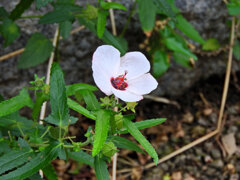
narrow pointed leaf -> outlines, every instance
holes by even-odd
[[[67,103],[69,107],[70,108],[89,118],[95,120],[96,120],[96,116],[95,116],[89,111],[83,107],[78,103],[77,102],[72,100],[73,99],[68,98],[67,101]]]
[[[153,0],[153,1],[155,4],[159,13],[167,15],[167,16],[173,18],[171,19],[175,19],[175,14],[173,10],[172,9],[171,5],[168,1],[164,0]]]
[[[79,162],[87,164],[93,167],[94,165],[94,158],[90,155],[84,152],[84,151],[81,151],[77,152],[71,152],[69,153],[69,157]]]
[[[114,136],[112,139],[113,143],[119,148],[128,149],[134,151],[143,153],[143,150],[135,143],[125,138],[118,136]]]
[[[153,159],[155,164],[157,165],[158,161],[158,156],[154,148],[153,147],[149,142],[141,133],[135,125],[134,123],[127,119],[126,118],[123,122],[124,125],[128,131],[142,146],[146,151]]]
[[[50,123],[60,126],[60,127],[68,125],[70,121],[69,108],[68,110],[67,100],[66,91],[63,73],[59,65],[60,64],[54,63],[52,66],[51,71],[50,90],[50,99],[51,109],[51,113],[45,120]]]
[[[142,121],[136,122],[134,124],[138,129],[139,130],[147,128],[158,125],[166,121],[166,118],[157,118],[155,119],[151,119]],[[123,134],[128,133],[127,129],[125,128],[126,129],[122,129],[120,132],[120,134]],[[125,119],[127,119],[126,117]],[[128,120],[130,120],[129,118]]]
[[[100,105],[96,97],[93,93],[94,92],[84,89],[83,90],[79,90],[79,91],[82,95],[87,106],[87,109],[90,110],[96,110],[100,109],[101,106]]]
[[[104,9],[118,9],[126,11],[127,10],[125,6],[119,3],[113,2],[107,2],[101,1],[100,4],[101,2],[101,7]]]
[[[100,11],[102,10],[98,11],[97,24],[97,35],[100,39],[103,35],[105,30],[106,23],[108,12],[104,11]]]
[[[12,151],[0,157],[0,174],[1,174],[12,169],[16,168],[30,160],[28,159],[31,158],[32,152],[28,150],[23,150],[21,151]]]
[[[203,39],[195,28],[181,15],[178,15],[176,18],[177,21],[176,26],[179,30],[180,30],[187,36],[197,42],[201,44],[204,44],[205,43],[204,39]]]
[[[43,172],[45,177],[49,180],[58,180],[58,177],[54,168],[52,164],[50,163],[42,169]]]
[[[97,112],[97,116],[95,129],[95,133],[93,145],[92,156],[96,156],[99,153],[103,146],[107,137],[108,132],[109,128],[109,124],[111,116],[111,113],[109,111],[105,110],[100,110]]]
[[[27,163],[13,171],[9,172],[9,173],[2,176],[1,177],[0,179],[3,180],[19,180],[24,179],[32,175],[40,169],[44,168],[49,162],[53,160],[57,157],[57,153],[59,149],[59,145],[51,145],[51,146],[47,148],[39,153]]]
[[[72,23],[69,21],[63,21],[65,22],[61,22],[60,25],[60,35],[64,38],[62,39],[67,39],[69,37],[71,29],[72,29]]]
[[[31,107],[32,109],[33,103],[26,89],[22,89],[18,95],[8,100],[2,101],[0,104],[0,109],[1,109],[0,113],[0,117],[3,116],[5,116],[14,112],[20,109],[25,106]]]
[[[99,90],[95,87],[97,86],[95,86],[83,83],[77,83],[79,84],[74,84],[66,86],[67,96],[71,96],[75,94],[75,92],[80,91],[78,90],[86,89],[90,91],[94,91]]]
[[[15,8],[10,14],[10,18],[13,20],[17,20],[16,19],[20,18],[24,11],[30,7],[33,2],[33,0],[21,0]]]
[[[18,62],[18,67],[21,68],[27,68],[35,66],[42,63],[47,60],[47,59],[50,55],[53,49],[52,42],[43,35],[39,33],[34,33],[36,34],[33,34],[27,43],[25,49]]]
[[[141,24],[142,29],[145,31],[151,31],[153,29],[155,21],[156,13],[156,7],[153,2],[152,0],[138,0],[138,11],[139,17]]]
[[[108,171],[106,162],[103,159],[98,156],[97,155],[94,159],[94,168],[97,178],[97,180],[110,180]]]

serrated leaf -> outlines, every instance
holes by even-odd
[[[235,41],[233,48],[233,52],[234,56],[237,60],[240,60],[240,42],[239,41]]]
[[[69,120],[70,116],[69,115],[69,111],[68,107],[67,102],[66,90],[65,85],[63,73],[58,63],[53,63],[51,70],[50,89],[50,96],[51,114],[44,120],[46,121],[53,124],[57,125],[60,127],[65,126],[69,124]]]
[[[5,18],[4,17],[2,25],[1,23],[0,26],[0,32],[2,36],[3,36],[5,41],[4,42],[4,47],[6,47],[11,44],[14,40],[18,38],[20,34],[19,31],[19,27],[11,20],[7,18]]]
[[[49,164],[45,166],[42,170],[44,174],[45,177],[49,180],[58,180],[58,177],[54,168],[52,164],[50,162]]]
[[[127,149],[138,152],[143,153],[143,150],[135,143],[125,138],[118,136],[114,136],[112,139],[112,141],[116,146],[120,148]]]
[[[33,2],[33,0],[21,0],[10,14],[10,19],[14,20],[13,21],[19,18],[20,18],[24,11],[30,7]]]
[[[52,42],[43,35],[39,33],[34,33],[28,41],[24,51],[20,58],[18,62],[18,67],[21,68],[27,68],[35,66],[42,63],[47,60],[47,59],[50,55],[53,49]]]
[[[79,90],[79,91],[83,97],[84,100],[87,106],[88,111],[89,110],[93,110],[92,111],[100,109],[101,106],[96,97],[93,93],[92,91],[85,89],[81,89],[83,90]]]
[[[232,2],[227,4],[227,6],[229,14],[234,16],[235,15],[239,15],[240,13],[240,3],[238,2],[233,2],[235,1]]]
[[[26,89],[22,89],[18,95],[12,98],[1,102],[0,105],[0,117],[3,116],[5,116],[14,112],[20,109],[25,106],[32,108],[33,104],[33,103]]]
[[[174,38],[170,37],[172,38],[167,38],[165,41],[167,48],[176,52],[179,52],[186,55],[191,57],[195,60],[197,60],[197,57],[192,52],[185,48],[184,47],[183,45]]]
[[[52,145],[47,148],[39,153],[27,163],[19,168],[9,173],[2,176],[1,175],[1,179],[6,180],[6,179],[11,180],[19,180],[23,179],[32,175],[40,169],[46,166],[48,163],[56,158],[58,149],[59,149],[59,145]]]
[[[217,39],[213,38],[208,39],[205,43],[202,48],[203,50],[207,50],[211,51],[216,50],[220,48],[220,44],[218,43]]]
[[[96,87],[96,86],[91,85],[83,83],[77,83],[79,84],[74,84],[66,86],[66,88],[67,96],[71,96],[75,94],[76,91],[77,93],[77,91],[85,89],[90,91],[94,91],[98,90]]]
[[[90,155],[84,152],[85,151],[80,151],[78,152],[71,152],[69,153],[69,157],[75,160],[76,161],[87,164],[93,167],[94,165],[94,158]]]
[[[94,168],[97,178],[97,180],[110,180],[108,171],[106,162],[103,159],[98,156],[97,155],[94,159]]]
[[[127,10],[125,6],[119,3],[113,2],[107,2],[101,1],[100,4],[101,8],[106,9],[118,9],[126,11]]]
[[[24,149],[26,150],[16,151],[12,151],[0,157],[0,174],[1,174],[12,169],[16,168],[30,160],[28,159],[32,157],[30,156],[33,155],[31,151]]]
[[[173,55],[174,61],[181,65],[185,67],[191,68],[190,57],[184,54],[178,52],[174,52]]]
[[[109,124],[111,116],[111,113],[109,111],[105,110],[100,110],[98,111],[97,112],[97,116],[95,128],[95,133],[93,145],[92,155],[93,157],[97,155],[99,153],[103,146],[107,137],[108,132],[109,128]]]
[[[177,24],[176,22],[176,27],[181,31],[187,36],[197,42],[201,44],[204,44],[205,43],[204,39],[203,39],[195,28],[181,15],[177,15],[179,16],[176,16]]]
[[[141,24],[141,26],[144,31],[151,31],[153,28],[155,23],[156,11],[156,7],[153,2],[152,0],[138,0],[138,13]]]
[[[125,127],[132,136],[139,142],[149,155],[153,158],[155,165],[157,165],[158,161],[158,156],[155,150],[149,142],[141,133],[135,125],[134,123],[127,119],[124,119],[123,123]]]
[[[125,54],[126,52],[126,50],[118,39],[114,36],[106,29],[105,29],[104,33],[101,39],[107,44],[113,45],[116,48],[122,53],[120,54]],[[97,34],[96,28],[96,24],[93,21],[87,20],[83,18],[79,17],[78,19],[80,24],[81,24],[87,27],[92,33]]]
[[[69,21],[63,21],[65,22],[61,22],[60,25],[60,35],[64,38],[62,39],[67,39],[69,37],[71,29],[72,29],[72,23]]]
[[[67,101],[67,103],[69,107],[70,108],[89,118],[95,120],[96,120],[96,117],[89,111],[83,107],[78,103],[77,102],[72,100],[73,99],[68,98]]]
[[[159,13],[167,15],[167,16],[173,18],[171,19],[175,19],[175,14],[172,9],[171,6],[171,5],[168,1],[164,0],[153,0],[153,1],[155,4],[157,8],[157,12],[159,12]]]
[[[49,3],[54,1],[52,0],[36,0],[36,8],[39,9],[42,7],[47,5]]]
[[[155,77],[159,77],[167,71],[170,65],[168,54],[164,51],[160,50],[158,50],[154,52],[153,59],[153,74]]]
[[[97,35],[100,39],[103,35],[105,30],[106,23],[108,12],[103,10],[99,10],[101,11],[98,11],[97,22]]]
[[[166,118],[157,118],[155,119],[151,119],[142,121],[136,122],[134,124],[137,128],[139,130],[147,128],[158,125],[166,121]],[[128,133],[127,129],[122,129],[120,132],[120,134],[123,134]],[[124,119],[130,120],[132,120],[127,117],[124,117]]]

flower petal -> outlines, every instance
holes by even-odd
[[[149,73],[147,73],[135,79],[133,79],[129,81],[127,81],[128,85],[127,89],[126,90],[136,94],[142,95],[150,93],[152,91],[157,88],[158,83],[153,76]]]
[[[143,99],[143,96],[132,93],[126,90],[118,90],[114,88],[112,88],[112,91],[115,96],[126,102],[134,102],[139,101]]]
[[[103,73],[104,71],[105,73],[109,78],[113,77],[117,74],[120,64],[120,53],[117,49],[112,46],[108,45],[102,45],[97,48],[93,55],[92,64],[92,68],[94,72],[97,68],[101,68]],[[101,76],[101,74],[98,75]]]
[[[93,72],[93,77],[95,82],[99,89],[107,95],[108,95],[108,96],[112,94],[112,86],[109,78],[106,74],[100,67],[96,67],[94,71]]]
[[[150,64],[145,55],[140,52],[130,52],[128,53],[127,53],[121,58],[120,67],[118,74],[119,75],[123,75],[127,70],[127,74],[126,76],[127,80],[130,80],[140,76],[148,72],[149,72],[150,68]]]

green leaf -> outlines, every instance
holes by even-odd
[[[118,49],[121,53],[122,55],[126,53],[126,48],[123,46],[121,41],[110,33],[106,28],[104,32],[104,33],[101,39],[107,44],[111,45]],[[93,21],[87,20],[83,18],[79,17],[78,19],[80,24],[84,25],[85,26],[92,32],[95,34],[97,34],[96,27],[95,28],[95,23]]]
[[[67,39],[69,37],[71,29],[72,29],[72,23],[69,21],[63,21],[65,22],[61,22],[60,25],[60,35],[64,38],[62,39]]]
[[[123,123],[125,127],[128,131],[142,146],[153,159],[155,164],[156,166],[158,162],[158,156],[155,150],[146,138],[143,136],[134,123],[127,119],[124,119]]]
[[[94,159],[94,168],[97,178],[97,180],[110,180],[108,171],[106,162],[103,159],[98,156],[97,155]]]
[[[220,48],[220,44],[218,43],[217,39],[213,38],[208,39],[205,43],[202,48],[203,50],[207,50],[211,51],[216,50]]]
[[[71,96],[75,94],[76,91],[77,93],[77,91],[85,89],[91,91],[95,91],[99,89],[95,88],[97,87],[92,85],[81,83],[77,83],[79,84],[74,84],[66,86],[67,96]]]
[[[45,177],[49,180],[58,180],[58,177],[54,168],[52,164],[50,162],[49,164],[45,166],[42,170],[44,174]]]
[[[118,9],[122,10],[127,11],[126,7],[123,5],[119,3],[113,2],[107,2],[101,1],[100,4],[101,8],[106,9]]]
[[[47,60],[47,59],[50,55],[53,49],[52,42],[43,35],[39,33],[34,33],[28,41],[24,51],[20,58],[18,62],[18,67],[21,68],[27,68],[35,66],[42,63]]]
[[[204,44],[205,43],[204,39],[200,36],[197,30],[181,15],[178,15],[176,18],[177,21],[176,26],[180,31],[181,31],[187,36],[197,42],[201,44]]]
[[[233,47],[233,51],[234,57],[238,60],[240,60],[240,42],[236,40]]]
[[[19,31],[19,27],[11,20],[7,18],[4,18],[3,22],[0,26],[0,32],[2,36],[3,36],[5,40],[4,43],[4,47],[6,47],[11,44],[14,40],[18,38],[20,34]]]
[[[151,119],[142,121],[136,122],[134,124],[137,128],[139,130],[148,128],[154,126],[161,124],[166,121],[166,118],[158,118],[154,119]],[[122,129],[120,132],[120,134],[123,134],[128,133],[127,129]],[[129,117],[124,117],[124,119],[128,120],[132,120],[128,118]]]
[[[174,38],[170,37],[172,38],[167,38],[165,41],[167,48],[176,52],[179,52],[188,56],[190,56],[194,59],[197,60],[197,57],[192,52],[185,48],[184,47],[183,45]]]
[[[113,142],[109,142],[105,143],[102,149],[102,154],[107,157],[111,158],[115,153],[119,151],[118,149],[117,151],[117,148]]]
[[[109,111],[105,110],[101,110],[97,111],[97,116],[95,128],[95,133],[93,145],[92,156],[96,156],[99,153],[103,146],[107,137],[108,132],[109,128],[109,124],[111,116],[111,113]]]
[[[164,0],[153,0],[153,1],[157,7],[158,8],[157,11],[158,12],[162,14],[168,15],[166,16],[173,18],[171,19],[175,19],[175,14],[172,9],[171,6],[171,5],[168,1]]]
[[[18,95],[8,100],[2,101],[0,104],[0,117],[3,116],[5,116],[14,112],[20,109],[25,106],[32,108],[33,104],[33,103],[26,89],[22,89]]]
[[[9,17],[8,12],[3,8],[5,7],[0,7],[0,20],[2,20]]]
[[[46,14],[42,17],[40,18],[39,23],[40,24],[45,24],[60,23],[66,21],[72,21],[74,18],[74,16],[72,12],[65,10],[64,10],[58,9],[60,10],[55,10]]]
[[[39,9],[44,6],[46,6],[49,2],[53,2],[53,0],[36,0],[36,8]]]
[[[158,50],[154,52],[153,59],[153,75],[156,77],[158,77],[165,73],[168,69],[170,65],[168,54],[166,52],[161,50]]]
[[[173,57],[175,61],[176,62],[181,65],[185,67],[190,68],[192,67],[190,61],[189,62],[190,57],[184,54],[178,52],[174,52],[173,55]]]
[[[125,138],[118,136],[113,136],[112,140],[115,145],[120,148],[127,149],[138,152],[143,153],[143,150],[135,143]]]
[[[84,152],[84,151],[81,151],[77,152],[71,152],[69,153],[69,157],[77,161],[78,162],[84,163],[89,165],[93,167],[94,165],[94,158],[90,155]]]
[[[1,174],[12,169],[16,168],[21,165],[27,162],[32,155],[32,152],[28,150],[24,150],[20,151],[12,151],[0,157],[0,174]]]
[[[86,104],[87,104],[87,109],[90,110],[96,110],[100,109],[101,106],[100,105],[96,97],[93,93],[92,91],[85,89],[81,89],[83,90],[79,90],[79,91],[82,95]]]
[[[78,103],[77,102],[72,100],[73,99],[68,98],[67,101],[67,103],[69,107],[70,108],[74,110],[87,117],[88,118],[95,120],[96,120],[96,117],[89,111],[83,107]]]
[[[227,6],[229,14],[234,16],[235,15],[239,15],[240,13],[240,3],[238,2],[233,2],[235,1],[232,2],[227,4]]]
[[[18,112],[14,112],[14,113],[4,116],[0,117],[0,127],[4,127],[5,130],[13,130],[17,129],[17,131],[19,126],[23,131],[24,131],[28,129],[32,129],[33,121],[27,119],[27,118],[20,116]]]
[[[33,0],[21,0],[18,4],[10,14],[10,19],[14,20],[13,21],[19,18],[20,18],[24,11],[30,7],[33,2]]]
[[[57,125],[61,127],[63,126],[67,126],[69,123],[70,118],[69,113],[67,102],[66,90],[65,85],[63,73],[58,63],[53,63],[51,70],[50,89],[50,98],[51,110],[51,114],[44,120],[46,121],[53,124]]]
[[[155,22],[156,12],[156,8],[152,0],[138,0],[138,11],[139,17],[141,24],[142,29],[145,31],[151,31],[153,29]]]
[[[97,24],[97,35],[100,39],[103,35],[105,30],[106,23],[108,12],[103,10],[99,10],[101,11],[98,11]]]
[[[18,180],[23,179],[32,175],[40,169],[44,168],[49,162],[55,159],[57,155],[57,151],[59,150],[59,145],[51,145],[44,150],[39,153],[27,163],[19,168],[5,175],[1,176],[1,179],[8,180],[12,179],[13,180]]]
[[[38,119],[42,105],[43,103],[49,99],[49,96],[44,93],[37,93],[37,95],[33,108],[32,116],[33,120],[36,120],[34,121],[38,120]]]
[[[39,172],[36,172],[36,173],[26,179],[27,180],[45,180],[40,176]],[[49,178],[49,180],[50,180],[50,179]]]

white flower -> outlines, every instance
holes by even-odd
[[[122,57],[120,57],[120,53],[117,49],[112,46],[108,45],[102,45],[94,52],[92,61],[93,77],[96,84],[100,89],[102,91],[108,96],[112,94],[124,101],[129,102],[135,102],[143,99],[143,95],[148,94],[157,87],[158,83],[149,72],[150,68],[150,64],[146,57],[140,52],[131,52],[127,53]]]

